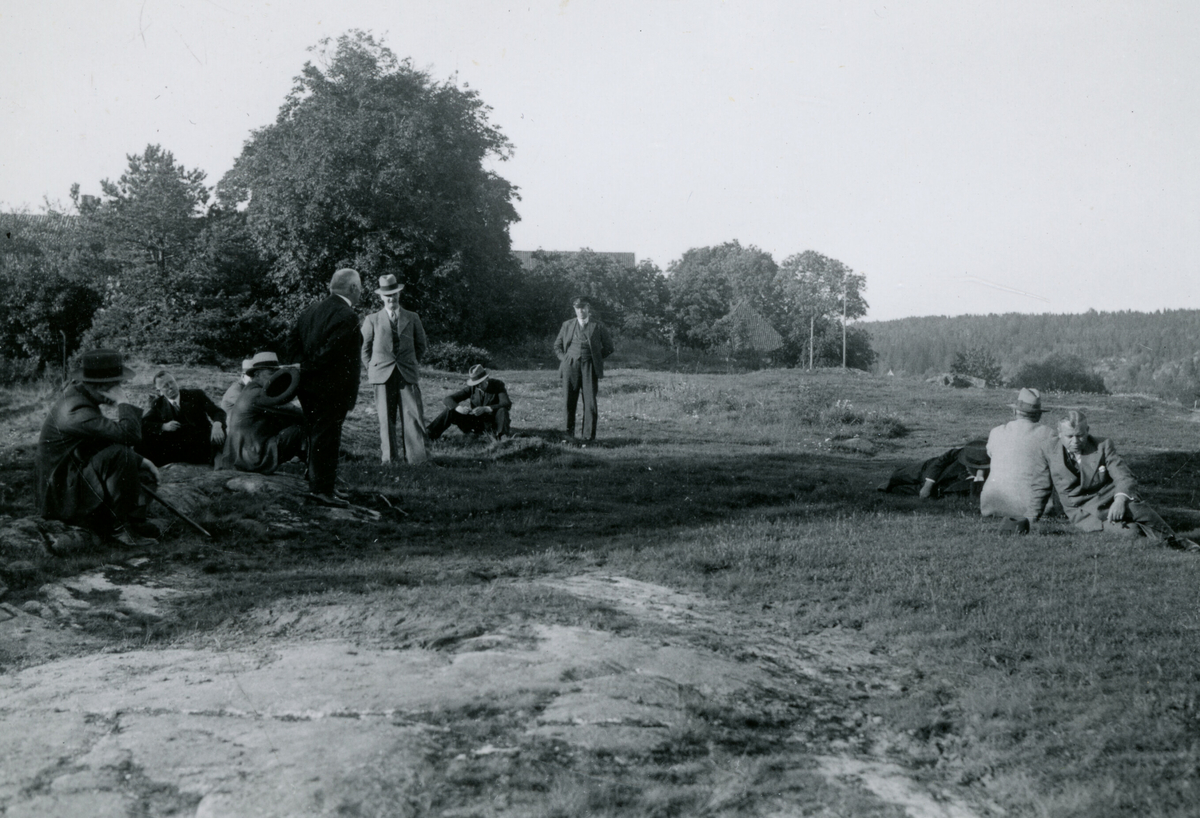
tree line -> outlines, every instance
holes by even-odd
[[[430,337],[494,350],[553,333],[575,295],[589,296],[599,314],[620,333],[703,351],[722,351],[755,364],[870,367],[875,359],[865,330],[845,324],[866,314],[865,279],[840,262],[810,250],[776,263],[768,252],[735,241],[689,250],[662,270],[649,260],[628,266],[605,254],[537,252],[525,268],[513,255],[508,228],[518,220],[519,190],[491,168],[508,160],[514,147],[489,118],[490,109],[470,87],[436,80],[395,55],[367,32],[354,31],[316,45],[272,123],[253,132],[229,172],[211,187],[203,170],[186,167],[159,144],[127,156],[128,165],[118,180],[102,180],[98,197],[72,186],[69,205],[49,204],[41,214],[0,214],[0,284],[10,296],[0,300],[0,376],[33,375],[85,346],[110,345],[160,361],[225,363],[273,345],[300,308],[323,295],[332,270],[345,265],[360,270],[366,285],[389,273],[405,284],[404,303],[421,315]]]
[[[899,375],[924,376],[952,371],[957,360],[966,375],[991,361],[995,366],[995,380],[1018,385],[1038,386],[1020,381],[1071,374],[1094,379],[1071,381],[1077,390],[1151,394],[1193,405],[1200,393],[1200,310],[1183,310],[1098,312],[1093,310],[1083,314],[1012,314],[949,317],[934,316],[865,323],[878,356],[875,371]]]

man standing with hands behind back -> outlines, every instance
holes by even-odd
[[[365,317],[361,330],[361,358],[375,391],[376,406],[380,427],[382,462],[389,465],[402,456],[410,466],[425,463],[428,438],[418,377],[417,361],[426,351],[427,339],[420,319],[415,313],[401,308],[398,301],[403,287],[394,275],[380,276],[379,286],[375,291],[382,299],[385,308]],[[401,417],[401,437],[397,436],[396,423],[398,410]]]
[[[583,436],[587,441],[595,440],[598,415],[596,400],[599,379],[603,377],[603,360],[614,351],[609,331],[600,322],[591,318],[589,300],[581,297],[572,302],[577,316],[563,323],[554,344],[555,353],[560,360],[560,371],[563,381],[567,433],[574,438],[576,407],[581,394],[583,399]]]
[[[290,362],[301,364],[300,384],[296,393],[309,428],[308,477],[311,499],[328,506],[346,507],[349,503],[334,489],[343,423],[356,402],[359,382],[359,335],[358,318],[354,309],[361,299],[362,286],[358,271],[344,267],[334,273],[329,286],[331,296],[303,310],[288,335],[286,354]]]

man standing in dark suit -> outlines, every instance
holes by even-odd
[[[603,377],[603,360],[613,352],[613,344],[607,328],[590,317],[590,304],[586,298],[577,298],[573,303],[576,317],[563,323],[554,344],[555,353],[560,360],[560,371],[563,381],[567,433],[574,437],[576,409],[579,398],[583,397],[583,437],[590,441],[595,439],[598,414],[596,399],[599,379]]]
[[[330,296],[302,311],[287,337],[286,352],[289,362],[300,364],[301,374],[297,395],[309,428],[308,449],[308,477],[311,499],[329,506],[346,507],[349,503],[334,489],[344,419],[356,402],[359,383],[359,347],[361,339],[355,308],[360,300],[362,289],[360,276],[354,269],[344,268],[335,272],[330,283]]]
[[[152,399],[149,408],[142,419],[142,441],[137,451],[160,467],[170,463],[212,464],[214,457],[225,440],[226,413],[220,408],[200,389],[180,388],[174,376],[164,368],[155,375],[154,382],[158,395]]]
[[[384,308],[365,317],[361,330],[361,359],[367,370],[368,382],[373,385],[380,428],[382,459],[383,464],[395,463],[402,456],[410,466],[426,462],[427,431],[423,411],[423,401],[419,385],[418,361],[427,348],[427,339],[418,314],[400,307],[399,300],[403,286],[393,274],[380,276],[380,285],[375,291],[381,298]],[[396,424],[398,412],[402,430],[397,434]]]

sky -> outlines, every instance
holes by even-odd
[[[38,211],[46,201],[67,205],[72,182],[94,195],[149,144],[160,144],[188,168],[202,168],[213,186],[230,168],[253,130],[269,125],[318,41],[362,28],[435,79],[472,87],[491,108],[490,119],[514,144],[513,156],[493,168],[520,189],[519,220],[511,229],[514,249],[623,251],[653,260],[664,271],[688,249],[736,240],[769,251],[778,262],[809,249],[836,258],[867,278],[868,321],[937,314],[1200,309],[1200,3],[1147,1],[871,2],[668,0],[380,0],[219,0],[0,0],[0,209]]]

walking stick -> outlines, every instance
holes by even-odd
[[[142,488],[147,494],[150,497],[158,502],[175,515],[210,540],[212,536],[208,531],[195,521],[190,518],[147,485],[142,484]]]

